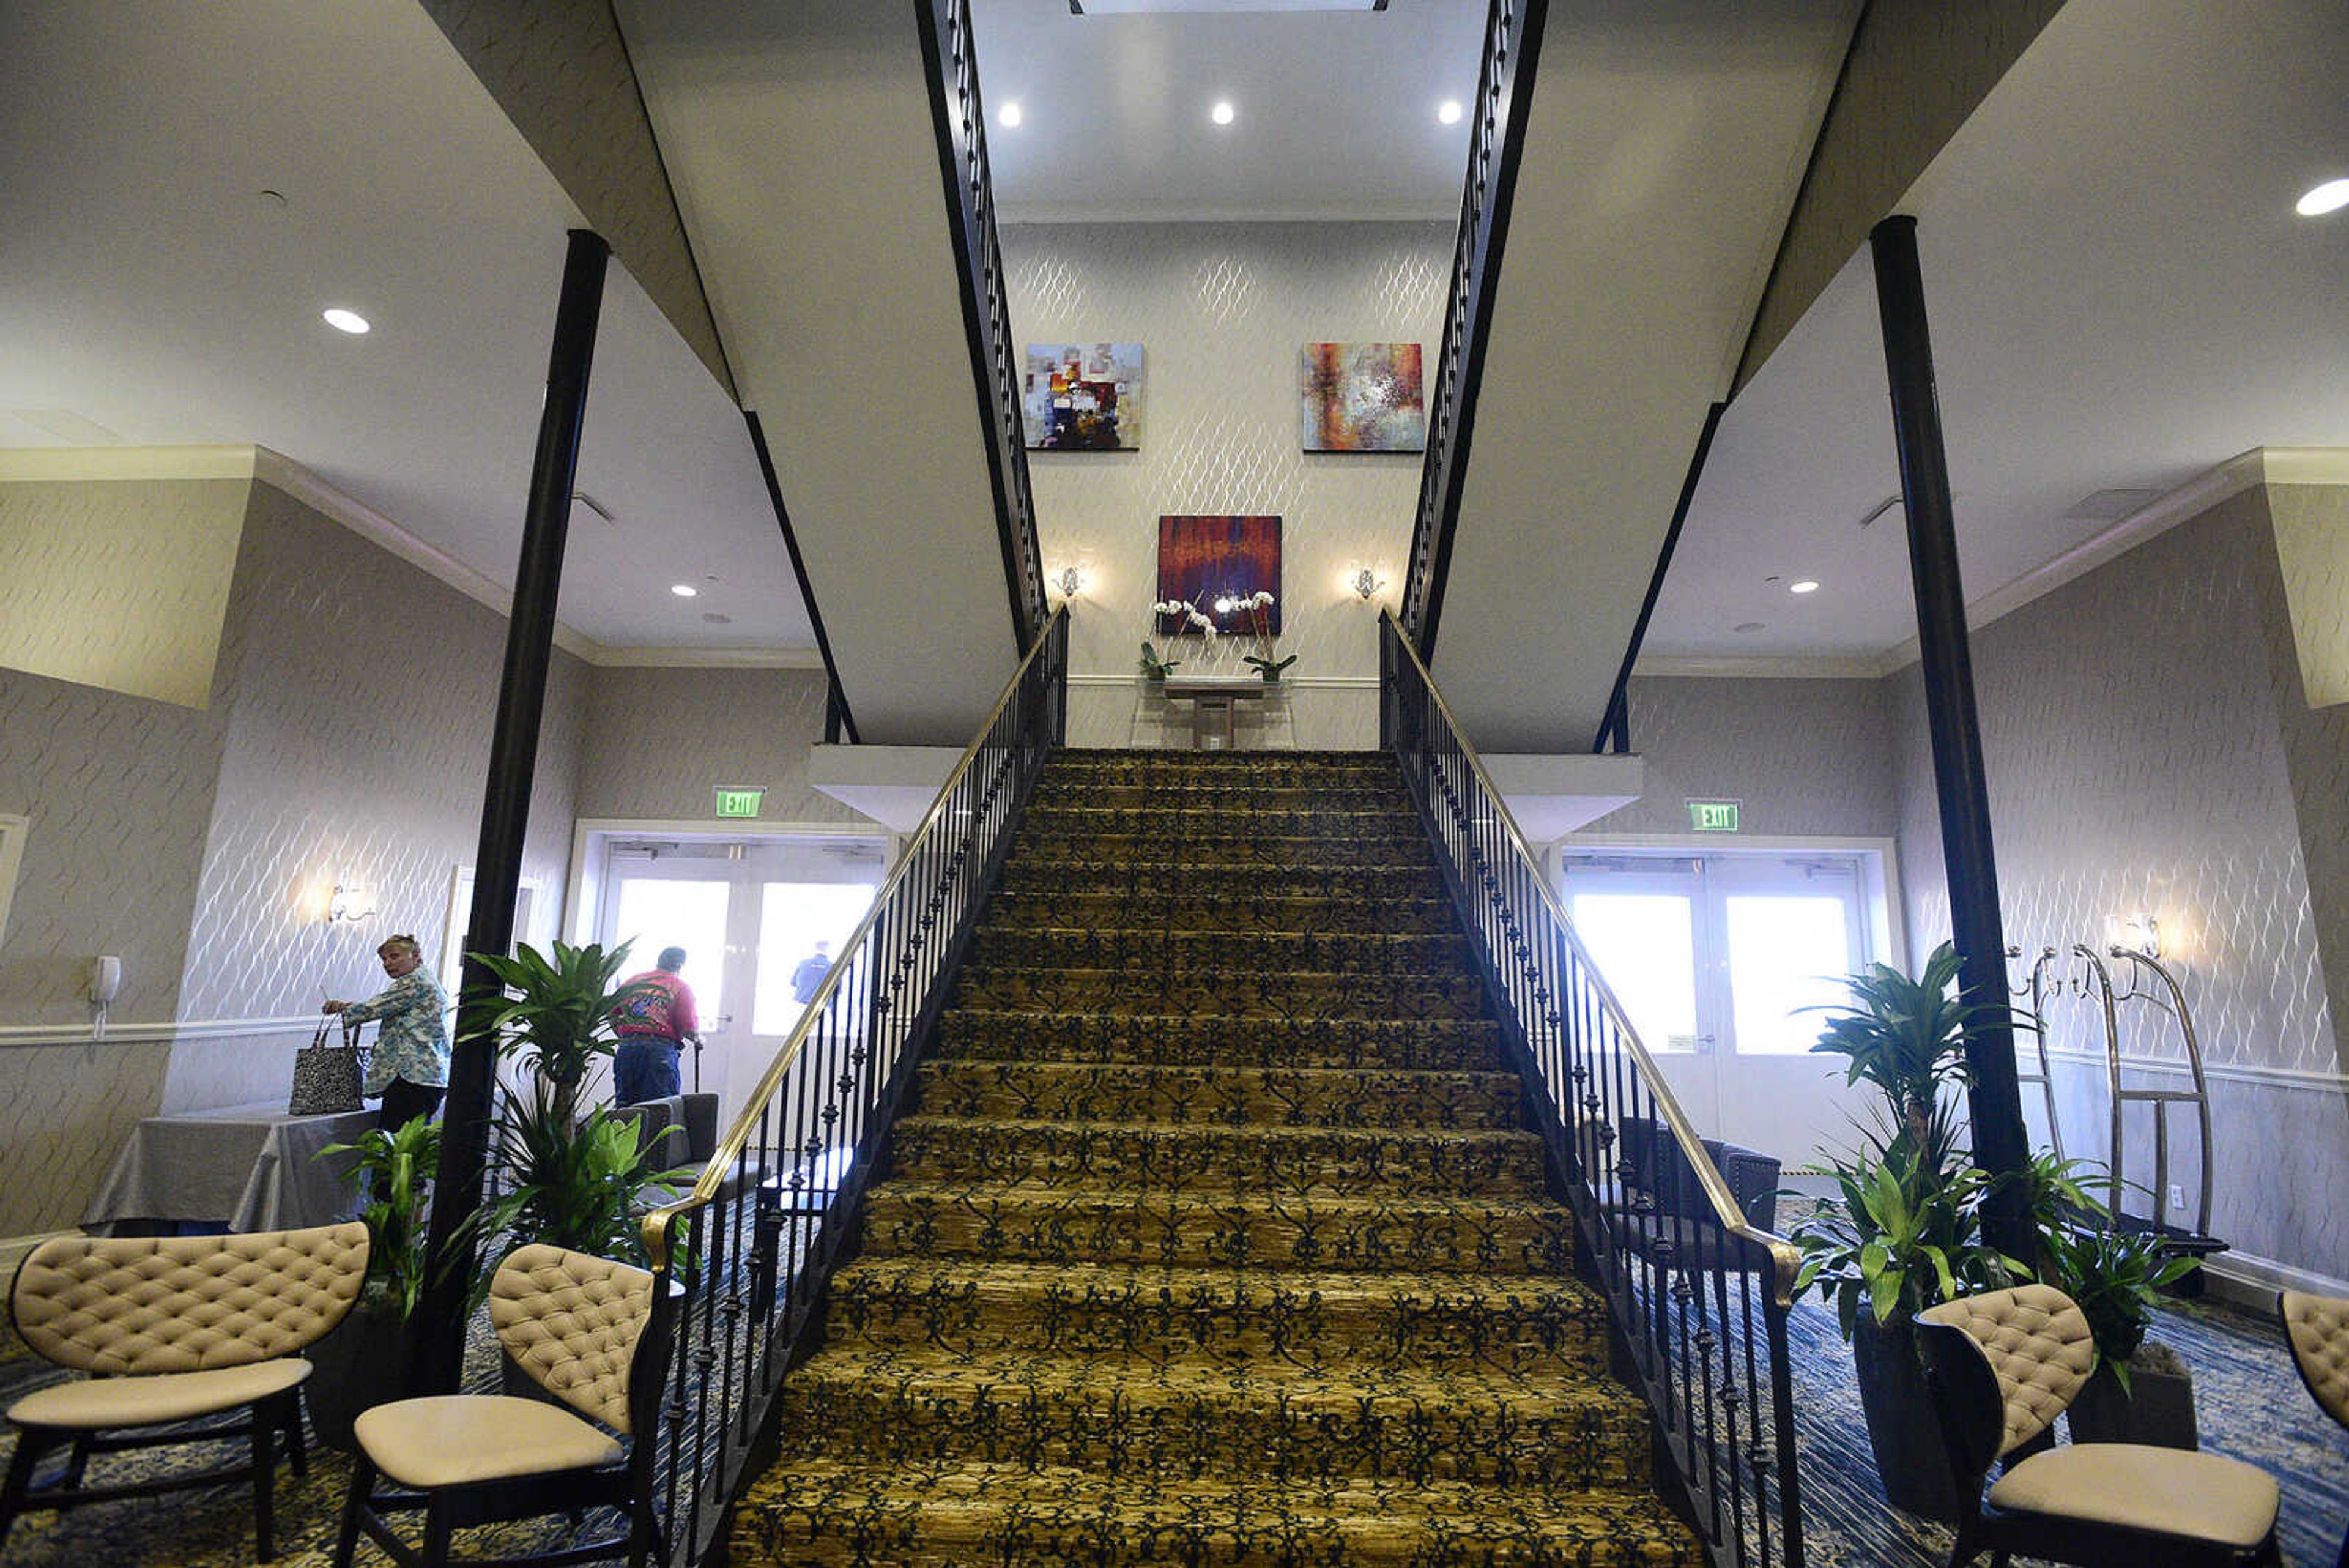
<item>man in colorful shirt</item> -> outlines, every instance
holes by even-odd
[[[347,1023],[380,1022],[365,1086],[367,1096],[382,1096],[378,1127],[393,1131],[419,1116],[429,1117],[438,1110],[446,1089],[450,1048],[445,1024],[448,999],[434,976],[420,967],[421,950],[415,936],[403,934],[390,937],[377,949],[382,966],[392,983],[378,995],[359,1002],[328,1000],[321,1009],[326,1014],[341,1014]]]
[[[680,1093],[679,1055],[683,1042],[699,1044],[698,1017],[692,992],[678,975],[688,956],[684,949],[671,946],[661,952],[655,969],[630,978],[625,989],[626,999],[613,1011],[613,1025],[617,1043],[615,1059],[615,1104],[622,1106]]]

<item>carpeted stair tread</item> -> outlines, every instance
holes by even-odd
[[[868,1197],[863,1232],[866,1257],[924,1257],[1107,1266],[1138,1265],[1375,1271],[1480,1275],[1498,1280],[1561,1275],[1569,1268],[1575,1244],[1571,1219],[1555,1205],[1526,1199],[1444,1199],[1421,1191],[1370,1198],[1330,1192],[1278,1196],[1255,1189],[1201,1193],[1019,1182],[978,1190],[959,1183],[885,1182]]]
[[[1092,1013],[958,1006],[944,1014],[935,1056],[941,1058],[1195,1065],[1333,1067],[1377,1070],[1405,1068],[1485,1070],[1501,1062],[1500,1026],[1490,1019],[1263,1019],[1214,1013],[1103,1016]]]
[[[1313,934],[1363,931],[1402,936],[1457,934],[1454,909],[1448,900],[1433,895],[1345,898],[1316,895],[1238,897],[1215,894],[1194,894],[1177,888],[1143,891],[1003,892],[989,904],[985,929],[1033,930],[1063,928],[1085,929],[1141,923],[1147,929],[1214,933],[1227,940],[1265,930]]]
[[[1432,860],[1374,866],[1356,861],[1332,865],[1327,857],[1309,865],[1273,867],[1257,864],[1213,863],[1195,858],[1150,857],[1122,860],[1062,851],[1012,857],[1007,861],[1002,893],[1015,898],[1067,893],[1130,897],[1138,909],[1180,896],[1237,902],[1259,898],[1344,899],[1445,898],[1446,888]]]
[[[1205,832],[1183,839],[1154,835],[1102,833],[1071,838],[1025,828],[1013,839],[1012,859],[1039,867],[1161,866],[1167,877],[1180,877],[1208,862],[1237,868],[1254,867],[1274,872],[1313,870],[1335,860],[1350,867],[1433,870],[1433,852],[1427,845],[1373,830],[1344,836],[1257,836],[1237,830],[1222,834]]]
[[[1022,820],[1022,833],[1042,842],[1063,838],[1089,842],[1105,836],[1174,844],[1236,838],[1390,839],[1417,827],[1417,811],[1404,795],[1373,804],[1317,802],[1244,808],[1209,799],[1132,805],[1108,805],[1089,793],[1076,799],[1037,798]]]
[[[1513,1128],[1517,1126],[1521,1084],[1514,1074],[1492,1072],[1149,1065],[944,1058],[925,1063],[919,1073],[918,1106],[923,1115],[1063,1121],[1087,1119],[1120,1123],[1319,1126],[1394,1128]]]
[[[1324,932],[1261,929],[1242,934],[1164,929],[1119,919],[1102,925],[1013,928],[987,924],[978,930],[972,960],[979,965],[1112,969],[1131,979],[1137,971],[1164,971],[1173,975],[1207,971],[1219,977],[1237,967],[1268,972],[1348,971],[1364,968],[1421,973],[1464,970],[1471,960],[1466,939],[1457,933]]]
[[[968,1357],[1045,1354],[1177,1365],[1279,1364],[1362,1376],[1397,1368],[1413,1377],[1463,1366],[1553,1380],[1604,1377],[1610,1352],[1610,1321],[1603,1301],[1568,1274],[1508,1277],[1481,1272],[1368,1272],[1007,1260],[868,1256],[841,1268],[827,1309],[825,1351],[806,1365],[813,1367],[833,1351],[889,1350]]]
[[[1417,1191],[1464,1196],[1539,1193],[1543,1188],[1543,1146],[1537,1134],[1520,1129],[1423,1129],[1084,1123],[916,1115],[900,1117],[895,1133],[892,1173],[911,1179],[999,1184],[1034,1181],[1092,1187],[1149,1187],[1170,1190]]]
[[[786,1384],[778,1428],[786,1459],[858,1457],[867,1462],[919,1463],[950,1451],[961,1459],[1032,1465],[1098,1464],[1124,1476],[1261,1478],[1293,1475],[1461,1480],[1562,1490],[1650,1482],[1647,1406],[1627,1391],[1595,1383],[1462,1365],[1372,1376],[1261,1360],[1238,1366],[1204,1362],[1160,1364],[1126,1356],[1074,1357],[1034,1352],[973,1356],[873,1349],[821,1356]]]
[[[776,1467],[754,1485],[738,1508],[732,1541],[734,1562],[918,1566],[934,1563],[1094,1564],[1108,1568],[1152,1565],[1390,1564],[1418,1568],[1468,1563],[1489,1568],[1697,1568],[1702,1559],[1692,1533],[1654,1496],[1617,1490],[1553,1493],[1445,1481],[1286,1479],[1237,1483],[1205,1480],[1154,1481],[1077,1469],[957,1463],[890,1470],[816,1459]]]
[[[1405,786],[1391,776],[1380,781],[1366,775],[1332,783],[1256,783],[1243,778],[1193,774],[1143,783],[1087,782],[1075,796],[1084,804],[1102,808],[1163,808],[1179,811],[1213,809],[1227,813],[1304,809],[1376,810],[1416,810]],[[1043,796],[1050,798],[1059,781],[1048,781]]]
[[[1246,1017],[1359,1016],[1366,1012],[1388,1018],[1483,1017],[1488,1006],[1480,985],[1468,973],[1227,970],[1155,973],[1101,968],[1048,968],[999,965],[965,971],[954,993],[955,1006],[1092,1012],[1111,1015],[1208,1012]]]

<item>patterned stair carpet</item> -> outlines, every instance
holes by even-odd
[[[1698,1564],[1695,1539],[1656,1495],[1646,1407],[1609,1375],[1606,1307],[1572,1272],[1571,1218],[1546,1194],[1542,1155],[1416,815],[1391,761],[1379,753],[1068,753],[1049,764],[865,1216],[859,1251],[833,1280],[822,1348],[787,1379],[777,1417],[781,1457],[738,1506],[730,1548],[736,1564]]]

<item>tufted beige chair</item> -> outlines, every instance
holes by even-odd
[[[358,1417],[354,1436],[359,1450],[334,1562],[349,1568],[362,1531],[403,1563],[445,1564],[457,1527],[607,1506],[622,1511],[627,1529],[605,1539],[565,1546],[546,1561],[585,1561],[625,1553],[640,1566],[658,1542],[652,1484],[653,1421],[667,1365],[668,1303],[651,1272],[590,1255],[535,1243],[517,1250],[502,1263],[492,1280],[489,1313],[505,1355],[562,1404],[505,1395],[431,1396],[376,1407]],[[425,1510],[424,1544],[420,1554],[392,1532],[383,1514],[403,1508]],[[399,1490],[378,1495],[378,1477]]]
[[[274,1556],[272,1501],[275,1453],[281,1436],[295,1472],[305,1472],[298,1389],[312,1369],[298,1353],[336,1326],[356,1301],[365,1282],[369,1244],[364,1224],[354,1222],[299,1231],[203,1237],[115,1239],[69,1234],[43,1242],[20,1265],[10,1295],[11,1317],[29,1348],[56,1365],[95,1376],[44,1387],[16,1401],[6,1413],[20,1435],[0,1496],[0,1542],[20,1511],[32,1507],[63,1508],[251,1477],[259,1561]],[[91,1454],[246,1436],[252,1440],[248,1466],[129,1485],[90,1487],[82,1484]],[[71,1450],[61,1479],[37,1490],[31,1484],[43,1459],[63,1447]],[[243,1420],[209,1421],[241,1411]]]
[[[2214,1455],[2129,1444],[2051,1445],[2049,1429],[2086,1381],[2095,1363],[2088,1324],[2079,1308],[2058,1289],[2033,1283],[1950,1302],[1918,1314],[1917,1335],[1956,1477],[1961,1511],[1950,1568],[1960,1568],[1988,1549],[1995,1568],[2005,1568],[2013,1552],[2073,1564],[2220,1565],[2282,1563],[2274,1532],[2280,1493],[2273,1478],[2254,1467]],[[1985,1496],[1982,1484],[2001,1460],[2011,1461]]]
[[[2319,1407],[2344,1427],[2349,1427],[2349,1299],[2285,1290],[2279,1294],[2278,1308],[2296,1366]],[[2349,1568],[2349,1535],[2344,1535],[2336,1568]]]

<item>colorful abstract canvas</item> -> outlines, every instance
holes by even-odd
[[[1187,603],[1213,620],[1220,632],[1273,637],[1280,631],[1281,517],[1276,515],[1162,515],[1159,520],[1159,601]],[[1205,635],[1180,615],[1160,614],[1154,627],[1160,636]],[[1270,597],[1268,603],[1252,603],[1260,593]],[[1218,611],[1218,600],[1231,607]]]
[[[1314,343],[1304,346],[1300,364],[1302,447],[1309,452],[1409,452],[1425,450],[1426,424],[1423,389],[1421,345],[1414,343]]]
[[[1141,446],[1143,351],[1139,344],[1094,343],[1026,346],[1023,418],[1027,448],[1039,451],[1133,451]]]

